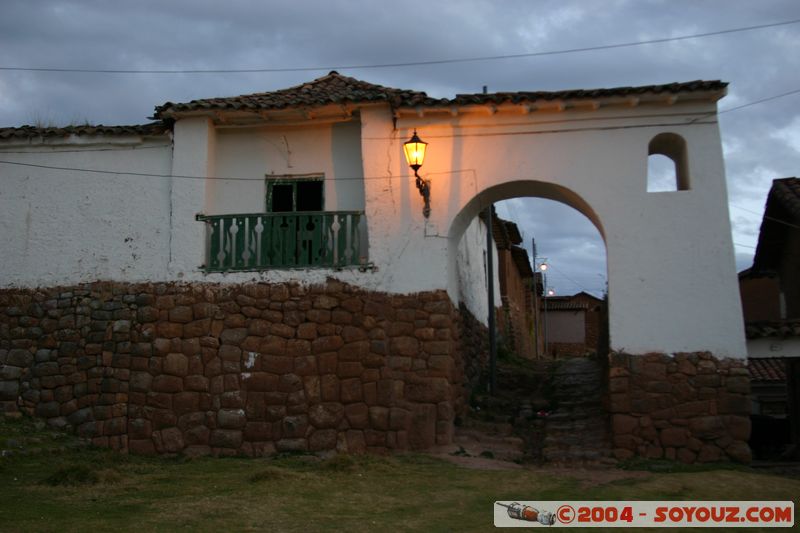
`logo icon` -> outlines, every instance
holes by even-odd
[[[547,511],[541,511],[533,507],[514,502],[509,505],[504,503],[496,502],[498,505],[507,509],[508,516],[513,519],[532,522],[537,522],[541,524],[550,526],[554,524],[556,519],[555,515],[551,512]]]

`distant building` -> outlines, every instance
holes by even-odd
[[[779,453],[797,456],[800,443],[800,275],[800,178],[775,179],[768,196],[752,267],[739,274],[740,291],[746,332],[751,384],[753,427],[751,444],[757,455],[768,456]]]
[[[554,358],[562,357],[585,356],[601,352],[601,341],[605,321],[604,316],[605,302],[585,292],[580,292],[571,296],[548,296],[541,299],[540,310],[543,318],[545,350],[547,355]]]
[[[497,250],[498,260],[497,273],[500,287],[501,305],[497,312],[497,330],[506,349],[524,358],[535,358],[538,353],[536,345],[536,317],[534,303],[533,283],[534,275],[527,250],[518,245],[522,244],[522,237],[517,225],[513,222],[501,219],[495,213],[492,226],[494,242]]]

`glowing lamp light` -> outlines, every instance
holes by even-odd
[[[430,214],[430,185],[428,181],[424,180],[419,176],[418,171],[423,164],[426,152],[427,144],[419,138],[415,129],[412,138],[403,144],[404,153],[407,163],[414,171],[416,181],[416,185],[424,201],[423,214],[426,219]]]
[[[555,295],[555,291],[552,289],[548,289],[547,294],[547,296],[553,296]]]
[[[404,143],[404,151],[407,164],[415,171],[415,175],[424,162],[426,151],[427,143],[421,140],[418,136],[415,129],[413,135],[410,140]]]
[[[542,263],[539,267],[540,271],[545,272],[543,271],[547,271],[549,267],[547,263]]]

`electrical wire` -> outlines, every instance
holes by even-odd
[[[773,217],[762,214],[746,208],[731,203],[730,206],[762,217],[763,219],[768,220],[788,226],[796,229],[800,229],[800,225],[795,224]]]
[[[356,70],[412,67],[503,60],[560,55],[623,48],[688,40],[790,25],[800,23],[800,18],[784,21],[685,35],[602,45],[524,53],[417,61],[371,64],[338,65],[307,67],[262,68],[234,69],[103,69],[81,68],[45,67],[0,66],[0,71],[11,71],[65,73],[119,74],[225,74],[248,73],[275,73],[336,70]]]

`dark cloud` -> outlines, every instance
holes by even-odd
[[[575,0],[509,1],[500,3],[488,0],[430,2],[410,15],[406,5],[368,0],[283,2],[188,0],[121,2],[93,0],[5,0],[0,18],[0,66],[115,68],[198,68],[323,67],[498,55],[573,48],[691,34],[800,18],[800,7],[795,0],[756,2],[745,0],[610,0],[600,3]],[[577,54],[396,69],[342,69],[343,73],[386,85],[424,90],[437,97],[479,91],[484,84],[492,91],[604,87],[719,78],[730,82],[729,96],[719,103],[722,110],[800,87],[796,73],[800,70],[800,24],[691,40]],[[311,72],[215,75],[118,75],[0,72],[0,126],[34,123],[59,124],[82,122],[113,124],[145,122],[155,106],[164,102],[272,90],[300,83],[326,73],[322,70]],[[721,115],[733,231],[739,269],[749,265],[770,180],[797,174],[800,167],[800,124],[797,95]],[[565,276],[589,285],[605,273],[604,259],[598,263],[598,237],[567,216],[559,215],[560,223],[541,230],[541,220],[519,201],[520,224],[552,256],[558,258]]]

